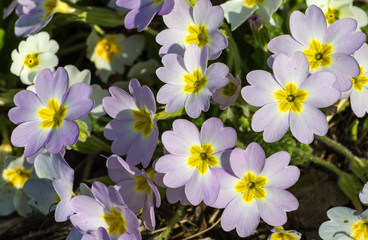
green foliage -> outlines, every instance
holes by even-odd
[[[106,152],[110,152],[110,146],[108,145],[103,141],[95,136],[91,135],[84,141],[85,142],[79,141],[75,144],[72,146],[71,146],[74,150],[79,151],[83,153],[93,153]]]

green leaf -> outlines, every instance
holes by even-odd
[[[350,128],[351,132],[350,137],[351,141],[356,142],[358,139],[358,132],[359,120],[357,119],[355,119],[351,125],[351,130]]]
[[[4,29],[0,28],[0,51],[3,47],[4,43],[4,39],[5,33]]]
[[[71,146],[74,150],[84,153],[96,153],[105,151],[106,152],[111,152],[110,147],[110,146],[103,141],[96,137],[92,135],[90,135],[86,140],[85,142],[78,141],[77,143]]]
[[[291,164],[294,165],[307,165],[311,162],[309,160],[305,158],[298,154],[295,154],[294,150],[291,159]],[[296,143],[296,148],[300,149],[304,152],[311,153],[313,152],[313,150],[311,146],[307,144],[303,144],[299,142]]]

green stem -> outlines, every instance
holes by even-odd
[[[144,29],[144,31],[154,36],[157,36],[158,35],[158,31],[155,30],[151,28],[147,27],[148,28]]]
[[[341,144],[326,136],[316,136],[317,139],[341,153],[349,159],[350,163],[350,167],[351,169],[362,181],[364,184],[367,180],[368,176],[368,163],[367,161],[356,156],[347,148]]]
[[[293,151],[297,154],[308,159],[313,162],[317,164],[325,167],[332,171],[337,175],[340,177],[345,173],[333,164],[324,160],[324,159],[317,157],[298,148],[297,148]]]
[[[323,142],[327,145],[333,148],[338,151],[344,155],[351,161],[353,161],[359,159],[359,158],[352,153],[349,149],[337,142],[326,136],[321,136],[315,135],[316,139],[317,139]]]
[[[362,212],[363,209],[358,197],[358,194],[362,187],[360,182],[359,181],[355,176],[356,175],[349,174],[341,170],[333,164],[311,154],[300,149],[297,148],[293,151],[297,154],[317,164],[325,167],[332,171],[339,177],[338,184],[342,190],[345,194],[351,201],[356,210]]]
[[[172,219],[170,220],[169,224],[165,230],[156,240],[161,240],[166,239],[164,240],[168,239],[169,234],[171,233],[172,229],[177,222],[183,211],[185,207],[184,205],[180,205]]]
[[[241,64],[242,62],[239,54],[239,50],[234,40],[230,29],[226,23],[224,22],[223,21],[222,27],[225,31],[229,42],[229,48],[230,46],[229,54],[233,55],[233,57],[235,64],[235,75],[240,75],[241,71]]]

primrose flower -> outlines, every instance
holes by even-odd
[[[361,202],[365,205],[368,205],[368,183],[366,183],[363,188],[361,192],[359,194],[359,198]]]
[[[154,170],[146,171],[142,169],[141,171],[134,167],[129,166],[123,159],[116,155],[112,155],[107,160],[107,166],[109,177],[116,183],[115,187],[121,195],[125,203],[133,212],[137,212],[142,209],[142,218],[144,224],[149,231],[153,231],[155,228],[155,219],[153,198],[156,197],[156,207],[159,207],[161,203],[160,195],[157,188],[152,181]]]
[[[37,34],[29,37],[25,41],[21,41],[18,47],[18,50],[16,49],[12,51],[12,64],[10,70],[15,75],[20,77],[22,83],[29,85],[34,83],[35,76],[43,69],[46,68],[54,69],[54,67],[58,65],[58,57],[54,54],[58,51],[59,47],[58,43],[54,40],[50,40],[50,35],[46,32],[41,32]]]
[[[350,96],[350,104],[353,111],[355,115],[359,117],[363,117],[368,110],[368,66],[367,53],[368,55],[368,46],[365,42],[360,49],[355,52],[353,56],[357,60],[360,67],[360,74],[356,77],[351,77],[352,84],[352,88],[346,92],[343,93],[344,96]]]
[[[20,10],[18,10],[17,13],[19,17],[15,24],[15,35],[20,36],[28,36],[37,32],[48,24],[56,12],[65,13],[71,13],[75,11],[75,10],[65,3],[59,0],[31,0],[21,1],[19,0],[17,4],[22,5]]]
[[[215,91],[212,97],[215,102],[219,104],[220,104],[220,109],[223,110],[230,106],[231,104],[235,102],[239,95],[240,90],[241,86],[241,80],[238,75],[235,79],[232,74],[228,74],[228,76],[229,82],[223,87]]]
[[[36,175],[37,173],[38,178],[30,179],[25,185],[25,192],[34,199],[31,204],[37,207],[43,214],[48,214],[51,206],[57,203],[55,211],[55,221],[60,222],[68,220],[70,215],[74,214],[70,207],[70,200],[75,195],[73,191],[74,171],[60,154],[55,155],[51,154],[41,153],[36,156],[34,164]]]
[[[35,89],[36,93],[28,90],[23,90],[17,93],[14,98],[14,102],[16,106],[9,111],[9,117],[12,122],[19,125],[13,131],[11,137],[11,141],[14,146],[21,147],[25,147],[24,155],[28,157],[32,156],[44,147],[52,154],[58,154],[64,149],[65,145],[72,145],[77,142],[79,135],[79,129],[78,125],[75,121],[89,112],[94,107],[94,102],[88,98],[92,92],[92,88],[88,84],[82,83],[75,84],[68,89],[69,84],[68,75],[64,68],[59,67],[54,76],[50,69],[43,69],[37,76],[35,80]]]
[[[327,107],[335,103],[339,98],[341,94],[339,90],[333,87],[336,79],[334,74],[325,71],[316,73],[309,75],[309,66],[308,61],[304,54],[300,52],[296,52],[290,59],[287,55],[281,54],[277,55],[273,64],[273,69],[274,75],[262,70],[252,71],[247,75],[247,79],[250,85],[243,88],[241,92],[244,100],[254,106],[261,107],[253,116],[251,126],[254,131],[259,132],[264,131],[263,138],[266,142],[275,142],[283,137],[290,127],[291,132],[297,140],[303,143],[308,144],[313,141],[313,133],[322,136],[326,134],[328,130],[328,124],[325,115],[317,108],[322,108]]]
[[[270,24],[275,26],[276,24],[272,18],[272,14],[280,7],[282,0],[229,0],[222,4],[221,6],[224,10],[225,17],[227,21],[231,24],[231,29],[234,30],[247,20],[257,9],[261,17],[263,22]]]
[[[335,207],[327,210],[327,215],[330,220],[326,222],[322,223],[319,229],[319,236],[324,240],[333,240],[337,239],[346,240],[354,239],[355,240],[363,240],[368,239],[368,210],[366,210],[362,213],[360,213],[356,210],[344,207]]]
[[[189,205],[190,203],[187,198],[185,194],[185,188],[184,186],[176,188],[170,188],[166,186],[163,182],[163,180],[164,174],[156,172],[153,176],[153,179],[156,184],[157,185],[161,187],[166,188],[166,197],[167,201],[171,204],[175,204],[176,202],[180,202],[181,205]],[[153,163],[153,167],[155,170],[155,164],[156,162]]]
[[[225,86],[228,81],[227,75],[229,71],[228,67],[222,63],[213,63],[207,68],[208,57],[207,46],[203,46],[201,50],[196,44],[191,44],[186,50],[183,57],[176,54],[167,54],[161,59],[164,66],[156,70],[157,77],[166,84],[160,88],[157,94],[157,101],[162,104],[166,104],[165,111],[169,113],[172,113],[185,106],[186,113],[192,118],[198,118],[202,111],[208,111],[210,106],[209,100],[215,91],[215,90]]]
[[[134,213],[126,206],[121,196],[116,189],[112,186],[107,187],[103,184],[99,182],[94,182],[92,186],[92,192],[94,197],[79,195],[73,198],[70,205],[75,214],[70,217],[71,222],[76,228],[89,233],[97,238],[97,232],[100,227],[105,228],[112,239],[115,240],[125,233],[131,234],[139,240],[142,238],[138,228],[139,224],[138,220]]]
[[[268,45],[269,50],[276,54],[283,53],[290,56],[297,51],[302,51],[308,59],[311,73],[326,71],[333,73],[336,77],[336,81],[335,86],[341,91],[346,91],[352,87],[351,77],[357,77],[359,74],[359,66],[355,59],[351,55],[362,46],[366,38],[365,34],[361,32],[356,32],[357,23],[354,19],[346,18],[338,20],[327,27],[326,19],[322,10],[314,5],[312,5],[306,10],[305,15],[298,11],[294,11],[290,17],[290,30],[292,35],[282,35],[271,40]]]
[[[156,105],[154,96],[151,90],[146,86],[141,86],[137,79],[132,79],[129,84],[129,90],[131,95],[119,88],[114,86],[110,87],[109,90],[112,97],[105,97],[103,100],[103,105],[108,115],[114,119],[108,123],[104,131],[104,136],[108,139],[113,141],[111,148],[112,152],[119,155],[123,155],[127,154],[126,160],[129,165],[135,165],[142,163],[143,167],[147,167],[150,162],[157,144],[158,136],[158,128],[154,115],[156,111]]]
[[[360,28],[366,25],[368,22],[367,14],[360,8],[353,5],[353,0],[306,0],[307,6],[315,5],[322,9],[325,15],[328,25],[342,18],[354,18],[358,23],[358,27]]]
[[[189,202],[193,205],[197,205],[203,200],[205,204],[210,205],[217,199],[219,188],[219,179],[214,175],[213,170],[215,168],[223,167],[228,160],[230,149],[234,147],[237,139],[235,130],[230,127],[224,127],[220,119],[216,118],[211,118],[203,122],[200,133],[194,124],[188,120],[180,119],[173,121],[173,131],[167,131],[162,134],[162,142],[165,148],[169,153],[158,159],[155,165],[155,171],[165,174],[163,178],[163,182],[167,187],[174,188],[185,186],[185,194]]]
[[[290,159],[290,155],[284,151],[278,152],[266,158],[264,151],[258,143],[250,143],[246,149],[236,148],[231,152],[230,159],[230,168],[229,172],[221,168],[215,169],[214,173],[220,181],[220,188],[219,195],[216,202],[210,206],[218,208],[225,208],[221,218],[221,226],[225,231],[229,231],[235,228],[240,237],[245,237],[250,235],[257,227],[261,218],[268,224],[274,226],[279,226],[285,224],[287,220],[286,212],[298,209],[298,201],[292,194],[285,190],[293,185],[298,180],[300,173],[299,169],[294,166],[288,166]]]
[[[97,70],[96,75],[100,77],[103,82],[107,82],[109,76],[117,72],[121,74],[125,72],[125,65],[130,66],[142,52],[144,45],[144,37],[139,35],[134,35],[127,37],[122,34],[107,34],[103,36],[99,36],[94,29],[90,34],[87,39],[87,57],[94,63]]]
[[[266,239],[269,240],[300,240],[302,235],[298,232],[294,230],[284,230],[282,226],[280,227],[276,227],[271,230],[273,233]]]
[[[142,31],[149,25],[156,14],[160,15],[160,16],[168,14],[171,12],[174,6],[174,0],[155,0],[135,1],[117,0],[116,5],[120,7],[126,8],[132,10],[125,16],[124,24],[127,29],[132,29],[138,27],[138,32]]]
[[[28,204],[29,199],[23,191],[24,184],[32,177],[32,171],[33,167],[27,163],[24,156],[17,158],[13,156],[8,156],[4,158],[4,162],[0,162],[0,170],[1,174],[0,183],[0,216],[6,216],[15,211],[21,216],[25,216],[32,211],[32,210]]]
[[[201,50],[203,46],[207,46],[209,58],[211,60],[215,59],[221,55],[222,50],[226,48],[228,44],[226,37],[221,33],[218,30],[222,23],[224,17],[222,8],[219,6],[212,6],[211,0],[200,0],[195,4],[194,8],[185,0],[175,0],[175,7],[171,13],[163,17],[165,23],[168,29],[164,30],[157,35],[156,40],[162,46],[159,52],[161,57],[162,56],[169,53],[175,53],[183,56],[186,48],[195,43]]]
[[[80,239],[83,240],[112,240],[108,232],[105,228],[101,227],[97,229],[97,237],[94,236],[90,234],[86,234]],[[137,240],[138,238],[133,235],[128,233],[124,233],[116,240]]]

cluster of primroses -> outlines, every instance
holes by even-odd
[[[90,72],[81,72],[73,66],[58,67],[57,51],[59,46],[46,32],[30,36],[13,51],[11,72],[20,77],[22,82],[30,86],[14,96],[15,107],[9,110],[9,119],[17,126],[11,134],[11,143],[17,147],[24,147],[24,158],[6,157],[2,171],[4,188],[10,196],[4,201],[9,207],[0,211],[4,216],[15,209],[23,216],[33,210],[25,202],[45,214],[55,209],[55,220],[59,222],[70,220],[74,227],[67,239],[141,239],[137,213],[147,229],[153,231],[156,225],[154,207],[160,207],[161,199],[157,186],[166,188],[166,199],[171,203],[198,205],[202,202],[211,207],[224,209],[221,219],[221,226],[226,232],[235,229],[240,237],[249,236],[257,227],[261,218],[269,225],[277,227],[287,223],[286,212],[298,209],[298,200],[286,190],[298,180],[300,172],[296,166],[289,166],[290,156],[285,150],[267,157],[259,144],[251,143],[244,149],[236,147],[237,133],[234,128],[225,126],[219,118],[211,117],[204,121],[200,129],[188,119],[175,119],[171,130],[161,133],[164,155],[152,161],[160,135],[157,123],[160,117],[152,90],[134,78],[129,81],[129,93],[116,86],[109,87],[109,96],[98,86],[90,86]],[[234,30],[257,9],[265,23],[276,25],[271,16],[282,1],[243,1],[240,9],[237,0],[228,1],[222,7],[213,5],[209,0],[199,0],[193,7],[186,0],[137,1],[117,0],[115,5],[131,10],[125,16],[125,28],[143,31],[157,14],[162,16],[167,29],[157,34],[156,41],[162,46],[159,51],[163,66],[157,69],[156,75],[164,84],[157,93],[157,102],[165,105],[166,114],[174,114],[182,108],[190,118],[196,118],[210,109],[210,98],[224,110],[236,101],[240,92],[243,99],[249,104],[261,108],[253,115],[251,127],[255,132],[262,132],[265,142],[274,142],[282,138],[288,131],[300,142],[310,144],[315,135],[326,135],[328,128],[326,117],[320,109],[331,106],[341,98],[350,97],[351,107],[358,117],[363,117],[368,110],[368,78],[364,69],[368,69],[366,35],[357,30],[357,21],[351,18],[333,19],[319,7],[312,5],[303,13],[295,10],[290,17],[290,35],[282,35],[271,40],[267,47],[274,54],[267,60],[274,74],[261,70],[251,71],[246,78],[249,84],[241,89],[241,80],[230,73],[227,65],[217,62],[208,65],[209,60],[215,61],[228,46],[228,40],[219,29],[225,16]],[[89,187],[82,183],[77,190],[73,189],[74,172],[62,156],[80,139],[81,126],[89,128],[88,113],[103,115],[105,111],[112,119],[103,130],[105,138],[112,141],[111,148],[113,154],[105,160],[109,178],[116,184],[108,186],[96,181]],[[143,49],[144,38],[138,35],[129,36],[104,34],[101,29],[95,28],[87,40],[89,47],[87,55],[95,63],[97,75],[106,83],[111,73],[124,73],[124,65],[130,66]],[[70,6],[58,0],[28,0],[27,5],[22,1],[14,1],[8,12],[15,8],[19,18],[16,24],[16,35],[30,35],[39,31],[59,8],[69,13],[75,12]],[[327,213],[331,220],[320,227],[320,236],[324,239],[332,239],[341,232],[356,239],[368,239],[368,215],[364,213],[358,215],[348,208],[334,208]],[[275,228],[269,239],[300,239],[300,233]],[[361,194],[362,203],[366,203],[367,194],[364,189]],[[121,47],[129,42],[135,45],[129,48]]]

